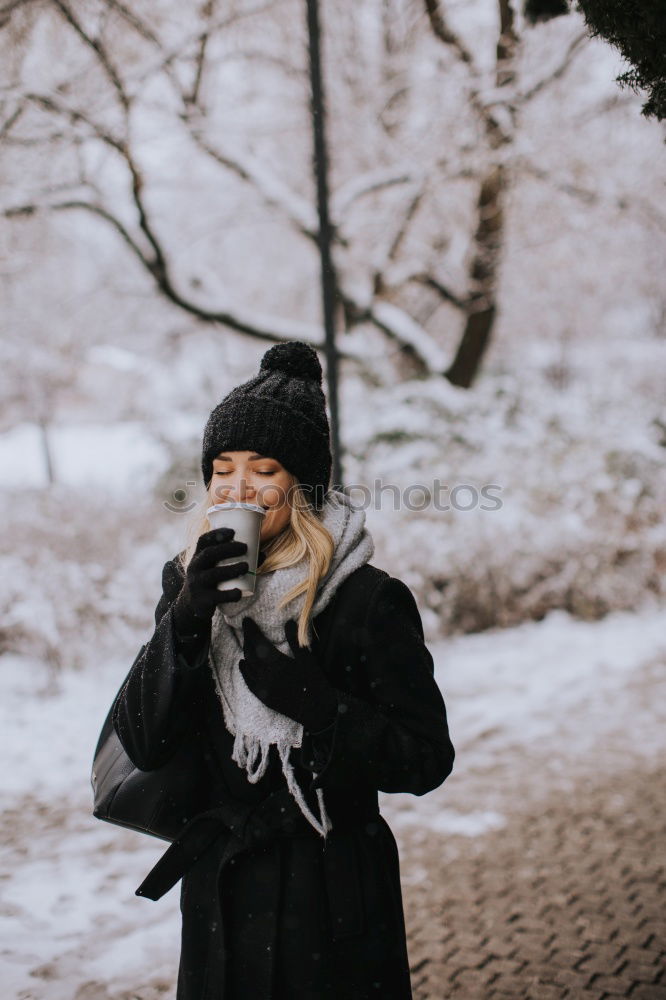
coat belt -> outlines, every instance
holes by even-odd
[[[316,838],[320,836],[304,818],[287,788],[274,792],[254,807],[236,800],[219,805],[197,815],[190,820],[144,879],[134,894],[157,901],[168,891],[223,834],[228,837],[220,864],[221,868],[238,854],[251,847],[283,837],[301,837]],[[371,804],[361,815],[356,809],[353,815],[354,824],[365,822],[379,815],[376,804]],[[340,816],[337,821],[348,828],[350,817]],[[335,814],[331,817],[334,829],[337,827]]]

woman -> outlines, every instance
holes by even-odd
[[[142,770],[156,769],[185,740],[197,748],[207,787],[201,816],[192,820],[137,892],[156,899],[181,877],[182,944],[176,1000],[408,1000],[411,995],[396,843],[377,806],[377,791],[423,794],[440,785],[451,771],[454,754],[415,599],[404,583],[368,563],[375,549],[362,511],[353,509],[342,493],[328,489],[331,455],[320,364],[313,349],[297,341],[273,347],[264,355],[258,375],[231,392],[210,415],[203,438],[202,471],[207,488],[206,505],[228,499],[257,503],[265,508],[255,595],[243,597],[238,589],[219,590],[216,585],[247,571],[246,548],[227,528],[211,531],[204,520],[190,548],[165,565],[154,634],[139,655],[114,706],[114,726],[130,758]],[[217,566],[234,556],[239,562]]]

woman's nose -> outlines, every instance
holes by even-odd
[[[256,489],[254,485],[248,481],[246,477],[241,476],[230,485],[230,491],[233,498],[241,502],[255,495],[256,493]]]

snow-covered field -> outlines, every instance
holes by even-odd
[[[152,1000],[173,995],[179,945],[178,893],[174,890],[157,904],[134,896],[134,890],[165,847],[162,843],[92,819],[89,774],[93,748],[105,712],[129,664],[108,661],[86,671],[63,673],[55,683],[41,662],[6,655],[3,660],[3,689],[0,704],[0,742],[3,762],[2,805],[3,809],[2,996],[8,1000]],[[648,604],[639,612],[615,612],[597,623],[580,622],[564,612],[551,612],[542,622],[445,640],[432,645],[438,679],[446,698],[457,756],[454,773],[440,789],[422,798],[404,795],[384,796],[383,808],[399,839],[404,831],[427,828],[444,838],[471,837],[502,824],[519,797],[541,795],[546,769],[549,787],[560,773],[562,792],[587,772],[613,768],[619,775],[628,756],[653,760],[666,749],[666,622],[663,610]],[[406,884],[426,873],[404,869]]]

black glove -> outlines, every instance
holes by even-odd
[[[300,723],[310,732],[320,732],[332,723],[336,716],[338,703],[337,692],[330,684],[321,670],[314,656],[308,648],[299,646],[297,636],[298,626],[295,620],[289,620],[285,625],[285,635],[293,654],[293,658],[282,653],[267,638],[253,619],[246,616],[243,620],[243,657],[239,664],[242,675],[248,687],[257,698],[270,708]]]
[[[182,636],[207,635],[215,609],[219,604],[241,600],[242,593],[238,587],[224,591],[217,590],[217,584],[248,572],[247,561],[221,566],[215,565],[223,559],[244,555],[247,551],[247,545],[243,542],[232,540],[235,531],[229,528],[219,528],[200,535],[195,553],[187,567],[184,583],[173,607],[173,618],[177,633]]]

